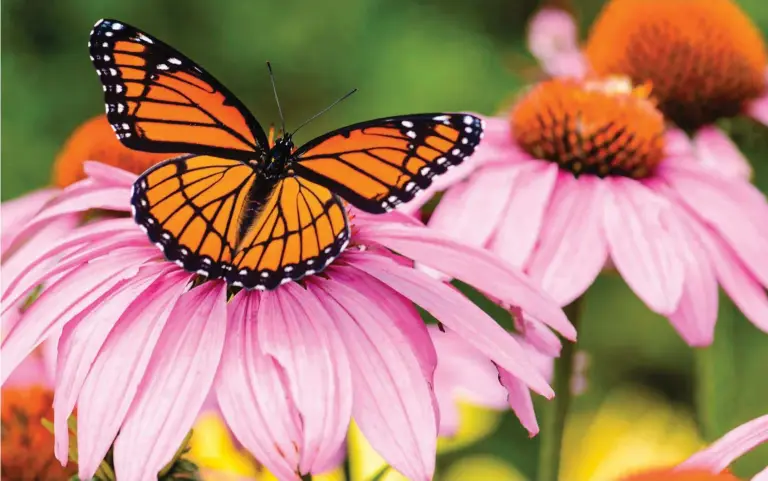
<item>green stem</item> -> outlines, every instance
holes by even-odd
[[[555,360],[552,384],[556,394],[555,398],[549,402],[544,413],[540,436],[541,440],[537,481],[557,481],[559,473],[564,430],[569,407],[572,395],[571,385],[576,347],[575,343],[565,342],[559,358]],[[578,331],[581,312],[582,296],[564,308],[570,321]]]
[[[730,414],[733,409],[735,388],[736,364],[734,346],[736,346],[735,325],[737,319],[740,315],[735,305],[726,296],[721,296],[721,301],[714,341],[709,347],[695,349],[695,388],[697,416],[702,436],[706,442],[712,442],[724,434],[730,427]]]

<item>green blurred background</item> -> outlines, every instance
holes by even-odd
[[[491,114],[523,85],[539,78],[536,63],[526,50],[524,37],[527,18],[540,4],[535,0],[336,0],[325,2],[306,0],[212,2],[203,0],[171,1],[3,0],[2,5],[2,200],[6,200],[47,184],[53,159],[61,144],[79,123],[104,110],[101,88],[88,58],[86,43],[92,24],[101,17],[115,17],[141,28],[170,43],[208,69],[244,101],[264,125],[278,120],[264,61],[271,60],[289,129],[355,86],[361,91],[301,132],[299,143],[334,127],[379,116],[437,110],[467,110]],[[588,392],[576,400],[576,412],[593,412],[616,389],[629,383],[643,386],[681,412],[694,412],[694,356],[665,319],[652,315],[617,277],[604,277],[589,291],[580,345],[591,357]],[[730,338],[737,367],[730,395],[731,408],[718,422],[722,431],[768,411],[768,335],[758,332],[727,303],[720,310],[729,321],[718,330],[718,339]],[[438,475],[469,456],[480,453],[498,456],[532,478],[538,439],[529,440],[516,420],[507,414],[493,436],[439,458]],[[725,125],[755,164],[758,185],[768,188],[768,130],[740,118]],[[584,33],[604,2],[599,0],[567,1],[577,13]],[[768,4],[763,0],[738,1],[764,32],[768,30]],[[744,477],[766,465],[768,448],[745,457],[734,470]],[[667,429],[675,433],[685,420],[670,418]],[[565,449],[576,450],[579,439]]]

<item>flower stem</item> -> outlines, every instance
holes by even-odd
[[[735,305],[726,296],[721,296],[721,301],[714,341],[709,347],[695,349],[695,388],[697,416],[702,436],[706,442],[711,442],[723,435],[730,427],[730,414],[733,408],[735,387],[734,383],[736,375],[735,364],[735,323],[740,315]]]
[[[552,384],[556,394],[555,398],[549,402],[544,413],[542,427],[540,434],[541,443],[540,445],[537,481],[557,481],[560,467],[562,443],[566,419],[572,395],[571,382],[573,374],[576,349],[576,343],[565,342],[559,358],[555,360]],[[583,296],[564,308],[567,317],[578,331]]]

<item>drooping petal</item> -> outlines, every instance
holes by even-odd
[[[768,285],[768,205],[763,194],[750,184],[744,181],[720,175],[713,175],[710,171],[686,167],[684,163],[664,163],[659,171],[665,181],[671,188],[679,202],[714,229],[727,241],[745,265],[763,285]]]
[[[725,175],[746,180],[752,177],[752,166],[733,141],[715,125],[708,125],[698,130],[694,136],[693,143],[696,150],[696,157],[702,165],[713,170],[716,175]]]
[[[160,277],[122,313],[114,313],[120,316],[115,326],[109,334],[89,372],[78,399],[77,433],[79,474],[83,480],[92,476],[115,438],[136,395],[155,347],[176,302],[186,288],[191,274],[178,270]]]
[[[508,393],[508,398],[509,406],[518,418],[531,437],[538,434],[539,428],[534,409],[533,402],[530,392],[526,385],[513,375],[504,369],[499,369],[499,380],[506,389]]]
[[[576,331],[553,300],[532,283],[528,278],[511,266],[490,252],[472,247],[448,238],[432,230],[401,225],[377,225],[361,229],[358,234],[360,239],[383,245],[405,256],[457,279],[509,304],[519,306],[569,339],[575,339]]]
[[[695,234],[681,222],[673,226],[673,238],[678,241],[678,252],[684,265],[685,273],[685,279],[683,292],[680,302],[676,310],[668,316],[673,326],[687,343],[693,347],[701,347],[710,345],[713,340],[718,311],[718,285],[714,269],[707,253]]]
[[[163,272],[154,266],[142,268],[134,279],[120,284],[114,289],[91,311],[87,315],[79,316],[64,327],[59,343],[56,372],[57,388],[54,394],[54,425],[56,437],[55,453],[60,462],[67,463],[68,457],[69,439],[67,421],[74,408],[81,388],[93,362],[100,350],[107,336],[114,326],[119,317],[136,298],[145,294],[146,288]]]
[[[0,218],[0,251],[2,251],[4,259],[7,255],[7,250],[14,241],[16,237],[26,223],[54,196],[58,193],[58,189],[50,188],[37,190],[24,195],[18,198],[6,201],[1,203],[2,215]]]
[[[368,275],[352,269],[338,269],[332,267],[327,271],[333,279],[342,281],[348,285],[356,285],[356,290],[376,304],[380,309],[384,310],[393,324],[398,327],[410,344],[411,349],[417,357],[425,377],[431,384],[437,364],[437,354],[426,325],[411,301],[404,297],[382,282]]]
[[[716,233],[707,227],[696,224],[696,220],[688,222],[688,226],[696,232],[699,240],[706,250],[717,277],[724,290],[747,318],[757,327],[765,332],[768,332],[768,297],[763,286],[747,269],[728,244]]]
[[[601,222],[602,207],[606,200],[604,189],[601,181],[593,176],[585,175],[576,180],[570,173],[558,172],[558,178],[538,239],[538,245],[531,255],[526,269],[534,279],[539,281],[544,291],[553,296],[560,305],[567,305],[583,293],[592,284],[604,265],[607,257],[607,245]],[[545,322],[547,321],[534,313],[531,313]]]
[[[716,473],[725,469],[738,458],[760,445],[768,441],[768,415],[751,420],[732,430],[706,448],[692,456],[678,466],[677,470],[694,469],[706,469]]]
[[[604,227],[609,246],[611,257],[617,269],[630,287],[652,310],[663,315],[668,315],[676,311],[682,295],[685,272],[675,240],[668,224],[675,221],[670,212],[670,207],[663,198],[635,180],[620,178],[604,179],[608,188],[605,203]]]
[[[304,438],[299,467],[301,473],[321,473],[333,467],[334,456],[344,441],[352,411],[352,385],[349,362],[344,344],[332,320],[314,296],[294,282],[263,294],[261,304],[261,321],[258,326],[260,347],[264,353],[273,357],[285,371],[287,384],[302,420]]]
[[[192,289],[179,297],[158,341],[140,388],[120,430],[114,445],[115,475],[125,481],[141,481],[153,478],[172,457],[193,424],[208,394],[220,362],[226,333],[226,284],[222,281],[211,281]]]
[[[410,479],[423,481],[431,479],[434,469],[437,434],[437,423],[431,390],[423,375],[417,359],[402,333],[391,324],[385,312],[355,291],[354,286],[347,286],[338,281],[319,281],[308,286],[328,311],[344,341],[349,354],[354,391],[353,417],[373,447],[394,467]]]
[[[109,256],[79,267],[46,288],[2,341],[2,350],[0,356],[3,365],[2,382],[25,357],[51,334],[60,331],[65,324],[88,308],[110,290],[122,279],[130,277],[136,273],[136,266],[144,260],[140,257],[121,256],[118,252],[113,256]]]
[[[766,466],[766,468],[760,472],[751,479],[751,481],[768,481],[768,466]]]
[[[236,438],[279,479],[289,481],[301,479],[297,473],[302,439],[300,421],[287,386],[282,380],[285,374],[274,359],[261,352],[257,323],[264,320],[259,310],[260,292],[241,291],[227,305],[228,328],[224,352],[215,383],[217,399],[223,415]]]
[[[489,245],[491,250],[516,267],[523,267],[530,256],[538,240],[544,217],[550,198],[555,187],[559,169],[556,163],[545,163],[541,164],[532,164],[533,168],[526,168],[520,169],[507,206],[496,232]]]
[[[587,61],[584,57],[578,44],[578,28],[572,16],[564,10],[553,8],[542,8],[529,22],[527,39],[529,50],[539,61],[544,71],[553,76],[568,76],[581,77],[587,72]]]
[[[664,143],[665,153],[670,156],[674,157],[691,158],[695,157],[694,150],[691,140],[685,132],[679,128],[669,127],[664,134]]]
[[[400,266],[380,256],[360,254],[355,260],[354,266],[379,279],[429,312],[439,320],[492,360],[518,377],[538,393],[551,398],[554,394],[547,383],[531,364],[525,352],[513,337],[483,311],[453,288],[419,271]]]
[[[429,226],[434,229],[469,245],[484,246],[496,229],[498,225],[515,181],[517,170],[504,167],[488,167],[477,172],[466,182],[451,189],[444,194],[429,221]]]

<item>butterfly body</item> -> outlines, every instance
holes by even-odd
[[[355,124],[327,133],[296,148],[291,133],[271,142],[255,118],[229,90],[193,61],[156,38],[116,20],[102,20],[96,23],[89,42],[90,55],[104,89],[108,120],[123,144],[136,150],[185,154],[162,162],[143,173],[134,184],[131,201],[136,222],[167,257],[189,271],[211,278],[223,278],[232,286],[267,290],[321,271],[346,249],[350,239],[350,228],[342,198],[363,211],[380,214],[410,200],[432,183],[432,179],[471,156],[483,135],[483,121],[474,115],[437,113],[389,117]]]

